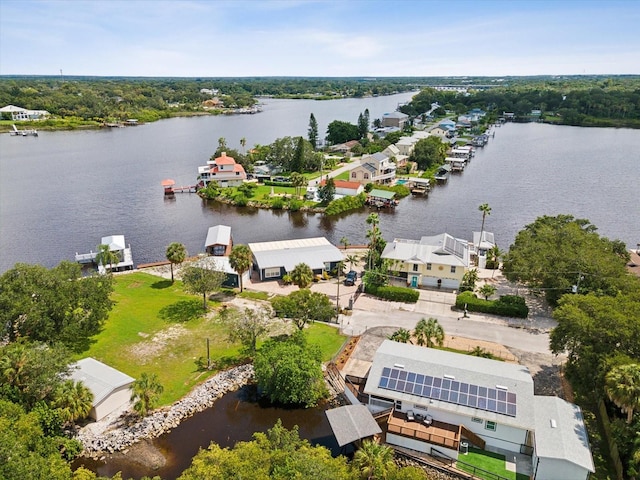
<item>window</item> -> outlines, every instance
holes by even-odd
[[[277,268],[266,268],[264,272],[264,278],[276,278],[280,276],[281,272],[279,267],[275,267]]]
[[[487,420],[485,423],[485,428],[486,430],[495,431],[497,426],[496,422],[490,421]]]
[[[431,270],[432,266],[432,264],[431,263],[427,263],[426,266],[427,270]]]
[[[412,271],[417,272],[418,270],[418,264],[413,264],[412,267]]]
[[[451,266],[451,273],[456,273],[456,266]]]
[[[368,173],[364,173],[364,179],[369,179],[369,175]]]
[[[357,177],[357,173],[355,172],[351,172],[351,178],[356,179]]]
[[[478,423],[482,424],[483,422],[484,421],[480,418],[476,417],[472,417],[472,422],[477,423]]]

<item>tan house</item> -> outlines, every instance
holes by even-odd
[[[357,182],[363,185],[370,183],[376,183],[387,184],[391,183],[395,180],[396,172],[396,164],[390,160],[388,156],[381,152],[370,155],[366,155],[362,157],[360,165],[351,171],[349,180],[352,182]]]
[[[468,241],[456,238],[446,233],[433,236],[424,236],[419,240],[396,239],[387,245],[382,254],[382,258],[391,261],[391,270],[393,275],[404,280],[408,286],[415,288],[422,287],[430,287],[452,289],[459,289],[464,274],[470,268],[470,250]]]
[[[383,114],[382,119],[382,127],[396,127],[400,129],[404,128],[405,124],[409,121],[409,116],[401,112],[395,112],[387,113]]]
[[[247,177],[246,173],[243,166],[236,163],[234,158],[227,156],[226,152],[222,152],[220,157],[207,161],[207,165],[198,167],[198,187],[206,187],[209,182],[216,181],[220,187],[235,187],[240,186]]]

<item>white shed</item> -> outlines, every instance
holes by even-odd
[[[94,397],[90,417],[98,421],[102,419],[114,411],[130,402],[131,394],[131,386],[134,381],[133,378],[101,362],[89,357],[79,360],[76,364],[72,366],[71,374],[71,378],[76,381],[80,381],[84,383],[86,387],[90,389]]]

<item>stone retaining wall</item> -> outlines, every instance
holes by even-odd
[[[123,450],[142,439],[157,437],[179,425],[182,420],[213,406],[216,400],[228,392],[236,390],[251,381],[254,373],[253,365],[249,364],[230,369],[219,373],[196,387],[184,397],[169,407],[157,410],[144,418],[131,422],[122,417],[110,428],[102,432],[97,433],[88,428],[81,429],[75,436],[84,445],[84,456],[96,458],[107,452],[111,453]]]

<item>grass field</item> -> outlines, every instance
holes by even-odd
[[[456,467],[461,470],[468,472],[479,478],[484,478],[488,480],[495,480],[496,476],[491,474],[496,474],[503,478],[514,480],[528,480],[528,475],[506,470],[505,456],[500,454],[470,447],[467,455],[460,455]],[[480,470],[474,470],[473,466]],[[485,473],[490,471],[490,474]]]
[[[215,365],[223,368],[240,361],[239,344],[228,344],[226,328],[215,320],[216,314],[202,315],[202,298],[183,293],[181,282],[172,283],[168,280],[148,274],[137,272],[116,277],[113,299],[116,303],[102,332],[95,339],[95,343],[81,357],[93,357],[135,378],[144,372],[156,373],[164,389],[160,401],[161,405],[167,405],[184,396],[189,390],[215,372],[197,370],[196,359],[207,356],[206,339],[210,341],[210,356]],[[320,345],[325,360],[330,359],[342,345],[344,339],[335,328],[317,323],[307,328],[309,342]],[[208,309],[212,312],[221,304],[210,300]]]

